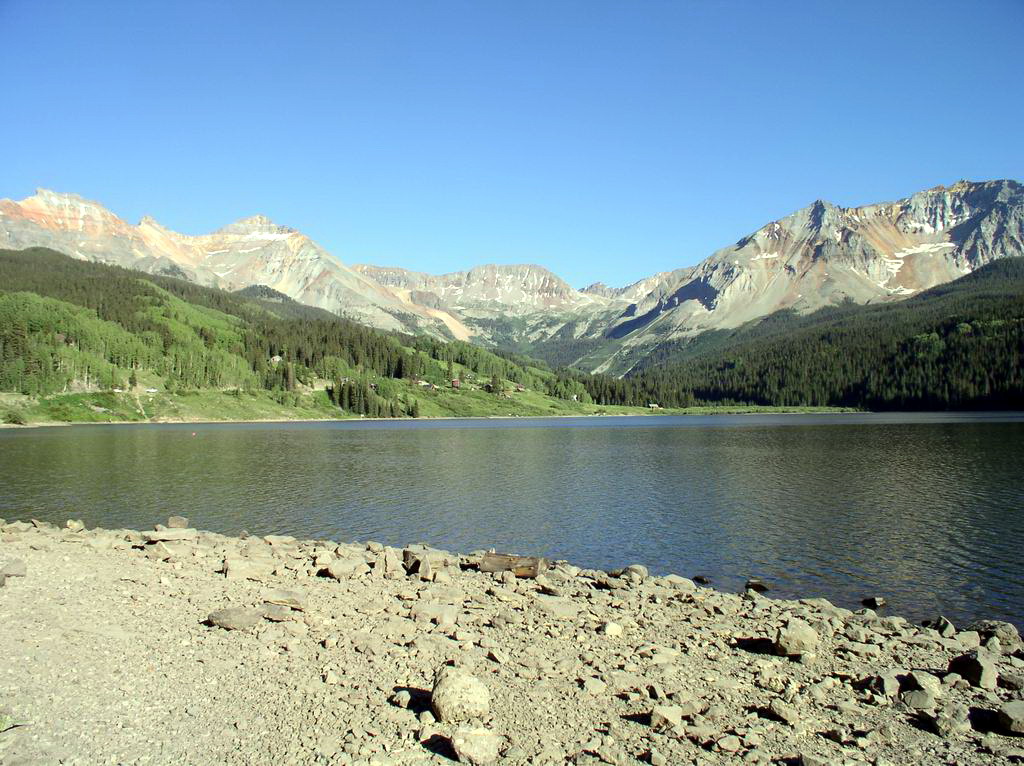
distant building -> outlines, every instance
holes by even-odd
[[[155,388],[149,387],[151,388],[146,388],[146,393],[156,393],[159,391]]]
[[[524,392],[526,387],[522,384],[516,384],[515,389],[518,392]]]
[[[276,365],[280,363],[283,359],[280,355],[275,355],[270,358],[270,360],[271,364]]]
[[[650,403],[649,402],[648,407],[653,410],[661,409],[660,405],[656,403]]]
[[[455,378],[451,380],[451,387],[455,389],[457,389],[461,388],[461,381],[457,378]]]

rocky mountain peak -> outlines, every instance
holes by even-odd
[[[117,217],[100,204],[76,194],[59,192],[43,188],[37,188],[35,194],[21,201],[21,205],[27,208],[63,213],[69,211],[73,211],[78,215],[83,215],[116,219]]]
[[[70,203],[99,205],[98,203],[92,202],[77,194],[63,192],[59,192],[41,187],[35,189],[35,194],[22,201],[26,202],[33,200],[39,203],[57,206],[65,205]]]
[[[234,225],[254,227],[272,227],[277,226],[270,218],[262,214],[258,214],[246,218],[240,219]]]
[[[767,224],[693,266],[656,274],[619,289],[597,282],[579,291],[545,268],[534,264],[488,265],[440,275],[371,266],[347,267],[298,231],[278,225],[265,215],[245,217],[211,234],[195,237],[168,231],[148,215],[136,228],[84,197],[42,189],[23,201],[0,200],[0,247],[48,246],[79,258],[119,264],[160,274],[177,267],[187,279],[232,289],[262,284],[298,300],[386,329],[440,333],[446,337],[515,344],[541,351],[549,340],[554,348],[578,347],[581,355],[574,363],[608,372],[624,371],[649,350],[712,329],[727,329],[782,309],[805,311],[849,300],[860,303],[900,299],[969,272],[997,258],[1024,255],[1024,186],[1010,179],[979,182],[960,180],[949,186],[937,186],[897,200],[856,207],[841,207],[821,199]]]
[[[229,225],[218,229],[214,234],[253,235],[290,235],[297,232],[294,229],[278,225],[265,215],[259,214],[240,219]]]
[[[140,220],[139,227],[153,229],[166,234],[172,234],[177,235],[177,233],[169,229],[151,216],[145,215]]]

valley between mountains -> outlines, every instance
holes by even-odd
[[[800,316],[824,307],[899,301],[968,274],[998,259],[1024,255],[1024,187],[1014,180],[994,180],[933,187],[896,201],[846,209],[820,200],[763,227],[691,266],[649,276],[625,287],[611,288],[599,283],[578,290],[539,265],[486,265],[438,276],[396,268],[345,264],[304,234],[257,214],[200,237],[170,231],[148,216],[134,226],[101,205],[78,196],[43,190],[21,201],[0,200],[0,248],[46,247],[80,260],[110,264],[233,291],[262,284],[302,303],[384,330],[465,341],[537,357],[554,365],[616,375],[638,370],[709,331],[730,330],[785,309]]]

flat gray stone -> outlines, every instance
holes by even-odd
[[[236,556],[232,556],[224,559],[222,570],[228,580],[261,580],[270,575],[274,568],[274,563],[268,559],[241,558]]]
[[[336,580],[343,580],[355,578],[370,571],[368,566],[364,559],[360,558],[341,558],[332,562],[326,567],[326,571],[329,576]]]
[[[410,612],[413,619],[419,622],[432,622],[442,627],[452,627],[457,624],[459,609],[453,605],[428,602],[414,605]]]
[[[25,562],[21,560],[12,560],[3,565],[0,569],[0,576],[3,576],[11,578],[16,577],[26,577],[27,569]]]
[[[535,602],[540,609],[547,615],[555,619],[564,620],[575,619],[578,615],[580,607],[577,603],[565,598],[546,596],[535,596]]]
[[[914,689],[903,693],[900,698],[904,705],[911,709],[918,710],[928,710],[933,709],[936,705],[936,696],[929,691],[924,689]]]
[[[298,611],[304,611],[306,607],[306,599],[305,595],[297,591],[291,590],[272,590],[263,595],[263,603],[282,606]]]
[[[211,612],[207,619],[210,624],[228,630],[250,630],[263,621],[263,613],[256,609],[241,607],[231,607]]]
[[[168,529],[148,531],[144,531],[140,533],[143,541],[149,543],[174,541],[195,540],[198,536],[198,530],[190,528],[182,528],[178,529]]]
[[[460,763],[472,764],[474,766],[488,766],[498,761],[500,748],[503,740],[501,736],[483,727],[476,728],[459,728],[452,737],[452,745]]]
[[[266,619],[275,622],[281,622],[293,619],[295,614],[292,609],[286,606],[274,604],[264,604],[263,614]]]

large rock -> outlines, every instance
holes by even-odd
[[[166,526],[171,529],[185,529],[189,527],[189,521],[186,517],[178,516],[171,516],[168,520]]]
[[[674,574],[669,574],[660,579],[663,584],[673,589],[683,591],[694,591],[697,587],[694,581],[684,577]]]
[[[966,630],[978,632],[983,642],[996,637],[1004,653],[1012,653],[1024,647],[1017,628],[1011,623],[1002,621],[990,620],[981,620],[971,624]]]
[[[330,563],[326,568],[326,573],[335,580],[344,580],[356,578],[369,572],[370,570],[365,560],[361,558],[340,558]]]
[[[436,675],[431,697],[431,708],[439,721],[450,723],[458,723],[486,717],[490,710],[490,695],[488,689],[480,680],[463,670],[448,665],[440,669]]]
[[[944,616],[940,615],[934,618],[926,620],[922,623],[923,627],[935,630],[941,636],[945,638],[952,638],[956,633],[955,626]]]
[[[452,566],[457,566],[459,562],[458,557],[447,552],[420,545],[411,545],[402,550],[402,554],[404,566],[409,575],[419,575],[421,579],[432,580],[432,572]]]
[[[972,729],[969,717],[969,708],[962,704],[951,704],[939,711],[934,715],[926,719],[930,724],[935,733],[944,738],[950,738],[969,733]]]
[[[912,689],[901,694],[900,699],[902,703],[912,710],[931,710],[936,706],[937,700],[935,696],[931,691],[924,689]]]
[[[774,698],[769,705],[770,712],[778,719],[791,726],[797,726],[800,722],[800,714],[796,707],[785,702],[779,698]]]
[[[383,576],[389,579],[395,579],[405,575],[405,570],[402,560],[397,551],[393,548],[387,547],[376,554],[376,561],[374,567],[374,575]]]
[[[656,731],[671,731],[681,726],[683,714],[682,708],[676,705],[662,705],[654,707],[651,713],[650,720],[651,727]]]
[[[259,610],[241,607],[231,607],[211,612],[207,619],[210,624],[228,630],[250,630],[263,621],[263,615]]]
[[[992,657],[988,652],[982,649],[977,649],[957,657],[950,661],[947,672],[958,674],[973,686],[985,689],[992,690],[996,688],[998,680],[998,672]]]
[[[645,581],[649,576],[649,571],[646,566],[638,564],[633,564],[625,568],[622,574],[622,578],[633,583],[639,583]]]
[[[1003,730],[1009,734],[1020,735],[1024,735],[1024,700],[1016,700],[1004,703],[998,711],[998,719]]]
[[[485,728],[459,728],[452,737],[452,746],[460,763],[466,763],[475,766],[488,766],[498,761],[502,737]]]
[[[899,693],[901,684],[899,671],[893,670],[889,670],[884,673],[874,677],[870,680],[868,685],[871,690],[884,697],[890,698],[894,697]]]
[[[806,622],[797,618],[791,618],[785,627],[779,629],[774,644],[775,649],[778,654],[785,656],[798,656],[816,652],[819,639],[817,632]]]

